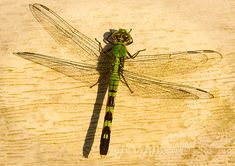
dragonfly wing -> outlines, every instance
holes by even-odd
[[[164,54],[148,55],[142,55],[138,56],[134,59],[127,59],[125,63],[125,68],[126,70],[131,72],[140,73],[140,74],[158,78],[161,77],[165,77],[180,74],[180,75],[185,74],[191,72],[195,72],[204,68],[206,68],[217,63],[221,60],[222,56],[220,53],[212,50],[196,50],[192,51],[176,52]]]
[[[30,9],[33,15],[37,20],[50,35],[61,45],[66,48],[71,52],[75,54],[79,55],[79,60],[88,63],[95,64],[97,61],[98,56],[100,55],[98,42],[95,41],[86,36],[74,28],[53,11],[45,6],[35,3],[37,4],[30,5]]]
[[[63,74],[76,80],[78,80],[86,83],[90,86],[95,85],[99,79],[99,83],[106,84],[108,84],[109,72],[109,64],[103,65],[105,64],[99,65],[90,65],[62,59],[44,55],[40,54],[25,52],[18,52],[14,54],[25,59],[29,60],[33,62],[52,69]]]
[[[205,91],[194,87],[168,82],[163,81],[148,77],[143,76],[138,74],[123,70],[123,75],[126,81],[130,88],[133,92],[133,95],[135,95],[143,97],[160,98],[167,99],[190,99],[209,98],[213,98],[213,95],[208,92]],[[126,82],[123,79],[122,82]]]

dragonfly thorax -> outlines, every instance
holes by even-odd
[[[114,32],[112,35],[113,41],[117,44],[129,45],[130,44],[134,41],[133,40],[130,34],[130,30],[128,33],[126,29],[119,29],[119,30]]]
[[[113,54],[114,58],[124,58],[125,60],[127,52],[125,45],[120,44],[116,44],[113,49]]]

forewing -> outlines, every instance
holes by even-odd
[[[127,71],[123,71],[123,75],[126,81],[130,88],[133,92],[132,94],[137,96],[153,98],[172,99],[190,99],[209,98],[213,98],[213,95],[208,92],[205,91],[197,88],[185,85],[176,84],[176,83],[167,82],[147,77],[134,73],[129,72]],[[122,78],[122,82],[124,83],[125,82]]]
[[[132,72],[138,73],[143,75],[148,76],[159,78],[160,77],[165,77],[180,74],[180,75],[192,72],[195,72],[204,68],[206,68],[217,63],[221,60],[222,56],[220,53],[212,50],[196,50],[192,51],[176,52],[164,54],[148,55],[140,55],[138,56],[134,59],[127,59],[125,63],[125,70]]]
[[[92,64],[96,64],[98,56],[100,55],[99,50],[99,46],[98,42],[94,41],[77,30],[70,25],[58,15],[53,11],[45,6],[35,3],[37,4],[30,5],[30,9],[33,15],[37,20],[50,35],[62,46],[66,48],[71,52],[78,55],[78,60],[88,63]]]
[[[109,64],[96,65],[92,65],[81,63],[76,62],[62,59],[44,55],[40,54],[25,52],[18,52],[14,54],[25,59],[29,60],[33,62],[52,69],[63,74],[76,80],[78,80],[87,83],[88,86],[91,86],[95,84],[99,81],[99,83],[104,84],[108,84],[109,72]]]

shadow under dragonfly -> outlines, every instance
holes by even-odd
[[[106,95],[105,88],[107,91],[108,85],[106,85],[98,84],[98,90],[95,103],[93,108],[93,112],[91,117],[89,127],[87,131],[85,141],[83,147],[83,156],[86,158],[88,158],[89,155],[93,144],[98,122],[100,115],[101,110],[103,101],[104,101],[105,93]]]
[[[103,73],[100,73],[100,76],[98,84],[98,89],[95,103],[93,108],[93,112],[91,117],[89,126],[87,131],[86,136],[83,147],[83,156],[87,159],[89,155],[93,144],[97,127],[100,114],[106,93],[108,88],[109,74],[105,75],[103,79]],[[100,68],[99,63],[101,61],[104,59],[111,60],[110,58],[104,56],[109,56],[106,54],[101,52],[98,61],[97,70],[100,72],[102,72],[98,69]],[[109,52],[113,46],[110,44],[108,44],[104,46],[103,50],[105,53],[105,51]],[[105,40],[108,36],[116,30],[111,29],[109,32],[105,32],[103,36]],[[108,64],[112,65],[110,60]]]

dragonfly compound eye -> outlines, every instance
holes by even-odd
[[[128,39],[128,35],[125,35],[123,36],[124,40]]]

